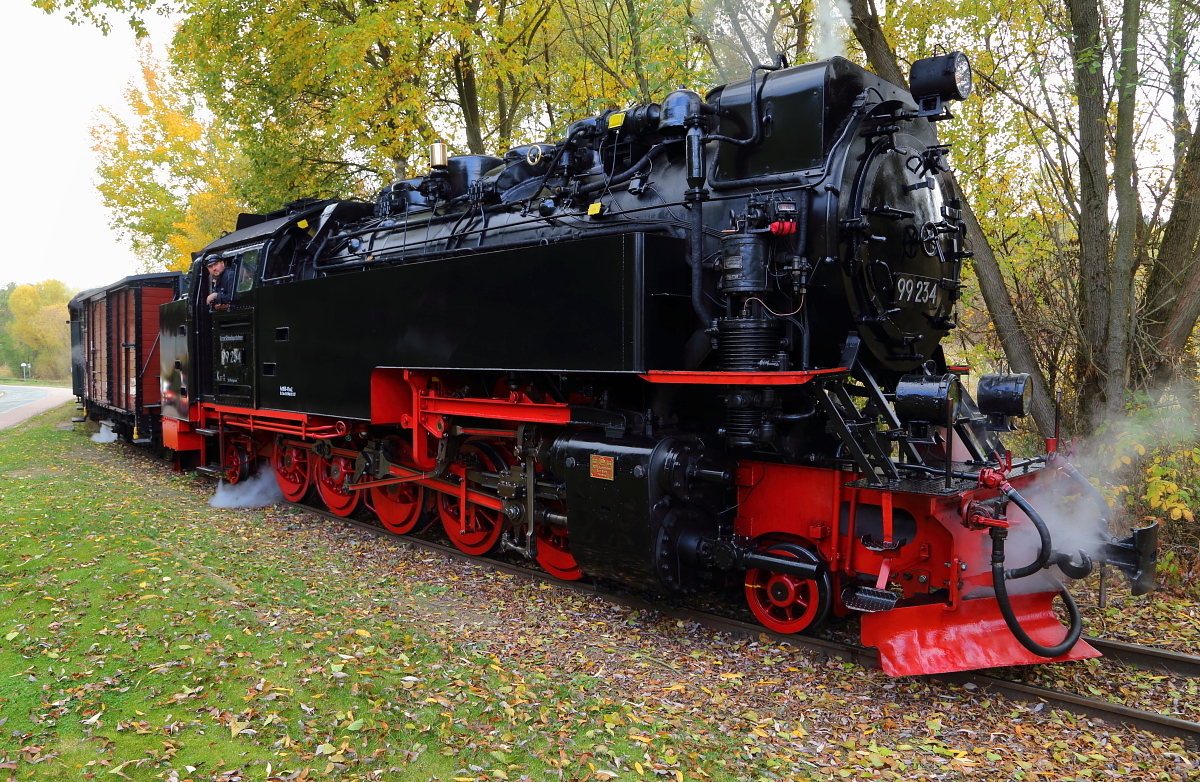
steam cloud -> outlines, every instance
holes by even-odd
[[[1138,447],[1148,451],[1194,441],[1197,435],[1196,414],[1187,389],[1172,388],[1162,395],[1157,406],[1136,411],[1110,423],[1077,454],[1069,460],[1085,478],[1099,479],[1101,485],[1128,482],[1115,472],[1121,468],[1121,456],[1128,456],[1136,463]],[[1080,550],[1094,560],[1098,559],[1110,534],[1122,537],[1128,533],[1129,520],[1120,519],[1117,507],[1109,511],[1111,529],[1106,528],[1094,498],[1064,480],[1021,493],[1043,518],[1050,532],[1054,550],[1069,555],[1077,562]],[[1015,504],[1009,504],[1008,515],[1013,522],[1006,545],[1006,569],[1027,565],[1038,555],[1039,538],[1032,524]],[[1026,578],[1007,582],[1010,593],[1020,593],[1056,589],[1068,580],[1056,566]],[[978,560],[970,562],[972,572],[989,568],[990,544],[984,544]],[[1133,520],[1133,527],[1144,526],[1140,520]]]
[[[117,435],[113,431],[111,422],[101,422],[100,427],[100,431],[91,437],[92,441],[98,443],[110,443],[114,442],[118,439]]]
[[[215,495],[209,500],[209,505],[215,508],[257,508],[281,502],[284,498],[276,480],[274,470],[262,468],[245,480],[232,485],[223,480],[219,483]]]
[[[817,0],[817,34],[814,48],[817,59],[823,59],[836,56],[845,56],[845,28],[849,23],[851,15],[847,0]]]

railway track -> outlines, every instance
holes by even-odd
[[[774,633],[759,625],[710,613],[652,603],[636,597],[611,593],[588,583],[561,581],[541,571],[487,558],[472,557],[452,547],[408,535],[398,535],[366,522],[340,516],[307,505],[284,503],[289,506],[333,521],[342,523],[378,537],[394,539],[456,559],[484,565],[498,571],[600,596],[610,602],[642,610],[653,610],[677,620],[693,621],[711,629],[754,638],[765,635],[774,640],[868,667],[879,667],[874,649],[814,637]],[[1043,702],[1052,707],[1080,715],[1128,725],[1160,735],[1185,739],[1194,744],[1200,744],[1200,723],[1194,722],[1069,693],[1003,679],[977,672],[968,671],[927,676],[932,680],[958,685],[972,684],[979,689],[1019,702]],[[1099,638],[1086,638],[1088,642],[1109,658],[1135,667],[1190,677],[1200,676],[1200,657]]]

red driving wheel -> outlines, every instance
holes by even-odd
[[[423,487],[412,482],[402,482],[369,488],[369,502],[384,527],[391,532],[398,534],[406,534],[414,530],[421,520],[426,496]],[[404,464],[411,463],[411,450],[407,444],[394,438],[390,441],[396,452],[388,457],[394,461]]]
[[[302,502],[311,490],[311,451],[300,446],[288,445],[281,440],[276,442],[272,458],[272,462],[277,482],[282,493],[289,502]]]
[[[831,589],[828,572],[823,573],[817,580],[802,579],[796,576],[753,567],[745,573],[744,587],[747,602],[755,617],[767,628],[780,633],[797,633],[823,620],[829,609]],[[768,546],[762,553],[781,558],[801,558],[816,562],[816,556],[796,544],[785,543]]]
[[[444,528],[452,544],[464,553],[474,556],[482,556],[494,549],[505,527],[506,518],[501,511],[476,505],[470,502],[465,503],[465,518],[463,517],[459,499],[454,493],[440,493],[438,500],[438,513]],[[470,467],[491,471],[504,469],[505,461],[498,451],[486,443],[470,442],[463,445],[460,451],[460,459],[465,459]]]
[[[355,459],[335,454],[328,459],[315,457],[313,475],[318,493],[330,512],[339,516],[349,516],[358,506],[362,492],[351,490],[346,483],[355,472]]]
[[[250,459],[245,444],[237,442],[230,442],[225,446],[224,457],[224,479],[231,484],[236,484],[249,476],[250,470]]]
[[[570,551],[568,538],[566,530],[550,526],[539,526],[535,528],[536,542],[536,561],[548,573],[557,578],[570,581],[581,579],[582,573]]]
[[[370,501],[382,525],[388,530],[397,534],[407,534],[416,528],[421,518],[424,501],[424,492],[423,487],[410,483],[396,483],[370,489]]]

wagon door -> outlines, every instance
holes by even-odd
[[[108,315],[106,298],[101,297],[87,303],[87,332],[85,342],[86,350],[85,361],[88,396],[92,400],[106,403],[110,403],[108,378],[110,371],[108,345]]]

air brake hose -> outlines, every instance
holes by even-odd
[[[1006,587],[1006,580],[1026,577],[1041,570],[1049,564],[1052,552],[1049,531],[1041,517],[1017,491],[1006,483],[1001,486],[1001,491],[1027,515],[1039,533],[1040,545],[1038,557],[1032,564],[1005,571],[1005,542],[1008,531],[1006,527],[992,527],[990,531],[992,542],[991,570],[997,602],[1008,629],[1020,644],[1033,654],[1047,658],[1060,657],[1074,647],[1082,632],[1082,621],[1078,608],[1068,590],[1064,587],[1059,591],[1069,615],[1069,624],[1066,635],[1061,642],[1053,646],[1044,646],[1034,641],[1022,628],[1013,610]]]
[[[1017,579],[1029,576],[1049,566],[1052,552],[1052,543],[1049,531],[1044,521],[1034,508],[1012,487],[1006,483],[1001,486],[1001,491],[1026,514],[1038,532],[1040,540],[1038,556],[1034,562],[1026,566],[1006,571],[1004,575],[1006,579]]]

